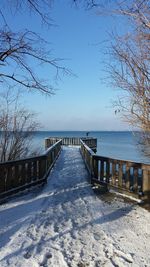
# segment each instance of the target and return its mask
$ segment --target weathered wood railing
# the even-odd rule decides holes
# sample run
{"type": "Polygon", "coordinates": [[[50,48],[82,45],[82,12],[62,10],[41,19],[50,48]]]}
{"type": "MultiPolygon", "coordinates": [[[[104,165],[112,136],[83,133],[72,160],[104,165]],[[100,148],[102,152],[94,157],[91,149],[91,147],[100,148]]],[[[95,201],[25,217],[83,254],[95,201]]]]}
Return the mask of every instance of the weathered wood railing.
{"type": "Polygon", "coordinates": [[[67,146],[71,145],[80,146],[80,140],[83,140],[88,146],[89,147],[93,150],[96,151],[97,145],[97,140],[96,138],[86,137],[79,137],[81,138],[77,137],[50,137],[45,139],[45,147],[47,148],[51,146],[51,145],[55,143],[60,139],[62,140],[62,145],[66,145],[67,146]]]}
{"type": "Polygon", "coordinates": [[[86,165],[89,172],[91,176],[91,182],[99,184],[104,186],[108,188],[112,187],[120,191],[131,195],[137,197],[139,197],[146,201],[150,202],[150,165],[146,164],[122,160],[99,156],[97,155],[81,140],[81,152],[86,165]]]}
{"type": "Polygon", "coordinates": [[[84,138],[80,139],[75,137],[66,137],[61,140],[59,136],[58,138],[47,138],[45,143],[46,143],[47,150],[44,154],[40,156],[27,158],[25,159],[0,163],[0,198],[3,198],[32,186],[46,182],[48,174],[59,154],[61,150],[62,145],[81,145],[81,153],[91,177],[91,182],[102,185],[107,188],[112,187],[122,192],[122,191],[140,198],[150,203],[150,165],[134,162],[124,160],[120,160],[101,156],[97,155],[93,152],[96,148],[97,144],[97,139],[93,138],[84,138]]]}
{"type": "Polygon", "coordinates": [[[43,155],[19,160],[11,161],[3,163],[0,163],[0,198],[3,198],[10,195],[22,190],[23,190],[32,186],[46,182],[48,174],[51,169],[61,150],[61,146],[62,142],[63,141],[59,140],[49,148],[43,155]]]}

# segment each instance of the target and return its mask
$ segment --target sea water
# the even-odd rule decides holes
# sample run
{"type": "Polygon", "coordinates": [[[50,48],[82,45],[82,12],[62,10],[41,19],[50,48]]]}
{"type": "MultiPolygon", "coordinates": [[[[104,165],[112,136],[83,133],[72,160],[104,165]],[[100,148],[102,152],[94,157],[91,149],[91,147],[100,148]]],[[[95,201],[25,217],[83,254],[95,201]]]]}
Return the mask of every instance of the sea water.
{"type": "MultiPolygon", "coordinates": [[[[103,156],[110,157],[118,159],[122,159],[127,160],[138,162],[149,163],[150,165],[150,157],[145,156],[143,152],[142,153],[141,148],[138,142],[138,138],[136,133],[134,133],[127,131],[121,132],[123,131],[91,131],[88,136],[97,138],[97,154],[103,156]]],[[[34,133],[34,137],[33,142],[34,146],[41,149],[41,151],[44,151],[45,147],[45,138],[50,137],[86,137],[86,132],[84,131],[39,131],[34,133]]]]}

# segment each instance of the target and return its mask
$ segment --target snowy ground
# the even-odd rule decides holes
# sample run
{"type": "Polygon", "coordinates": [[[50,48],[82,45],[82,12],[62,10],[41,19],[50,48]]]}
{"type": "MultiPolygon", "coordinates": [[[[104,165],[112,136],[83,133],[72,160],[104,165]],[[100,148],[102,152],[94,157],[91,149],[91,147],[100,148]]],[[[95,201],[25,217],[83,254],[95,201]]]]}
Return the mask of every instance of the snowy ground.
{"type": "Polygon", "coordinates": [[[134,266],[143,267],[150,266],[150,213],[137,205],[132,203],[128,203],[116,197],[107,203],[96,194],[93,191],[88,181],[88,176],[81,158],[78,148],[72,147],[64,148],[48,180],[48,184],[41,188],[34,190],[34,192],[14,199],[0,206],[0,267],[8,266],[25,267],[37,267],[41,266],[45,267],[49,266],[54,267],[99,267],[103,266],[110,267],[134,266]]]}

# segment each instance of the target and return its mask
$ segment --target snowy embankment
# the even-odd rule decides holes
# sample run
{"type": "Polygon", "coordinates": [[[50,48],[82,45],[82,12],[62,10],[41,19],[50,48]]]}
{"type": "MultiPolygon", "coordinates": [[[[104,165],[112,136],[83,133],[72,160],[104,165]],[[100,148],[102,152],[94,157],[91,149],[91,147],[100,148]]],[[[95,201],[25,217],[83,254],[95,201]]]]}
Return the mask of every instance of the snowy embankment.
{"type": "Polygon", "coordinates": [[[150,213],[133,203],[125,203],[122,199],[114,198],[109,204],[94,193],[88,181],[88,176],[81,158],[78,148],[72,147],[64,148],[49,178],[48,183],[43,188],[35,189],[34,193],[30,193],[24,196],[15,198],[7,203],[0,206],[0,266],[33,267],[43,266],[60,267],[99,267],[104,266],[108,267],[113,266],[136,266],[143,267],[150,266],[150,213]]]}

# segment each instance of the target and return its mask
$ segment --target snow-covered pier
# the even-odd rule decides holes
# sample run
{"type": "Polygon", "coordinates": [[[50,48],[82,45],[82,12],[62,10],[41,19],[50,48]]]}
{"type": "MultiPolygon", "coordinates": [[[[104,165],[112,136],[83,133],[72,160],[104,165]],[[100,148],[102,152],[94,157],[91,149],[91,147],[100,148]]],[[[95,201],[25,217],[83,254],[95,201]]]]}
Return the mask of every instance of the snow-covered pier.
{"type": "Polygon", "coordinates": [[[120,198],[116,197],[108,198],[107,200],[94,192],[89,182],[89,175],[82,160],[78,147],[63,147],[60,155],[48,178],[47,183],[43,187],[35,188],[31,193],[14,198],[8,202],[0,206],[0,266],[3,267],[9,266],[14,267],[41,267],[99,267],[103,266],[108,267],[112,267],[117,266],[122,267],[126,266],[143,267],[148,267],[150,262],[150,213],[146,210],[141,208],[135,203],[127,202],[120,198]]]}
{"type": "MultiPolygon", "coordinates": [[[[114,189],[125,193],[141,199],[146,202],[150,204],[150,165],[142,163],[129,161],[106,157],[95,154],[96,149],[97,145],[97,139],[95,138],[83,137],[85,138],[67,137],[52,137],[45,139],[46,150],[44,154],[34,157],[5,162],[0,163],[0,199],[3,199],[18,192],[37,185],[45,183],[49,174],[57,159],[61,151],[63,146],[80,146],[82,157],[88,170],[92,185],[93,184],[98,184],[106,188],[106,190],[113,187],[114,189]]],[[[67,168],[73,168],[70,164],[67,168]]]]}

